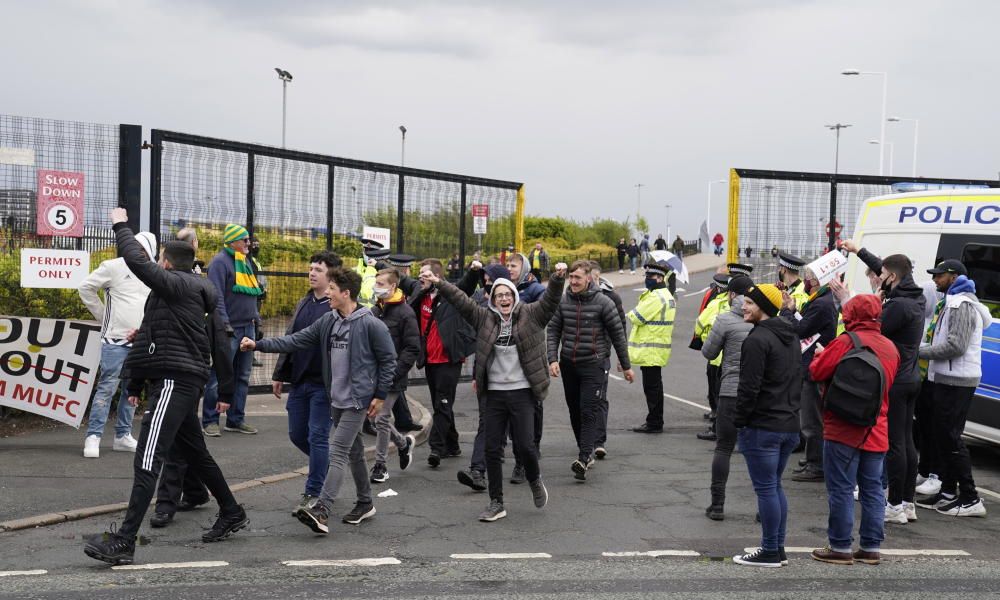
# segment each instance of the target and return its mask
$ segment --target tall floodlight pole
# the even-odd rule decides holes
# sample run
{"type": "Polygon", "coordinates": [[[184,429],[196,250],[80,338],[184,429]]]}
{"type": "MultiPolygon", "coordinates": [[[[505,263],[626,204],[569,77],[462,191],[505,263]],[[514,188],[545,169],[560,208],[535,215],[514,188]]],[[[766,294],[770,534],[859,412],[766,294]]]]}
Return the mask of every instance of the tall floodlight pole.
{"type": "Polygon", "coordinates": [[[728,180],[723,179],[719,180],[713,180],[709,182],[708,188],[708,192],[706,208],[706,229],[707,235],[711,236],[711,226],[710,221],[712,198],[712,185],[719,183],[726,183],[728,180]]]}
{"type": "Polygon", "coordinates": [[[644,185],[646,184],[638,183],[634,186],[637,191],[637,214],[636,212],[637,220],[637,226],[638,224],[638,219],[641,218],[641,188],[646,186],[644,185]]]}
{"type": "Polygon", "coordinates": [[[834,130],[836,135],[835,150],[835,164],[834,175],[839,174],[839,145],[840,131],[853,125],[837,123],[833,125],[825,125],[825,127],[831,130],[834,130]]]}
{"type": "Polygon", "coordinates": [[[885,131],[887,119],[886,113],[887,107],[887,84],[888,76],[887,72],[861,71],[857,69],[844,69],[841,74],[847,76],[870,75],[877,75],[882,76],[882,92],[880,134],[879,140],[880,144],[879,165],[879,175],[883,176],[884,152],[886,140],[885,137],[885,131]]]}
{"type": "Polygon", "coordinates": [[[835,131],[836,136],[835,149],[835,165],[834,174],[831,183],[831,192],[829,206],[828,237],[828,250],[832,250],[836,248],[837,231],[836,233],[837,221],[836,217],[837,207],[836,201],[837,177],[839,170],[839,145],[840,131],[851,126],[850,124],[845,124],[837,123],[833,125],[825,125],[826,128],[835,131]]]}
{"type": "MultiPolygon", "coordinates": [[[[286,128],[287,106],[287,84],[292,81],[293,77],[291,73],[280,68],[274,68],[282,84],[282,117],[281,146],[284,150],[286,146],[286,128]]],[[[285,162],[282,158],[280,172],[280,183],[279,204],[280,208],[279,219],[283,219],[286,213],[285,206],[285,162]]],[[[253,169],[253,164],[248,167],[253,169]]]]}
{"type": "Polygon", "coordinates": [[[913,118],[905,118],[896,116],[892,116],[887,119],[888,122],[913,122],[914,126],[913,148],[912,169],[912,178],[917,176],[918,139],[919,119],[913,118]]]}
{"type": "Polygon", "coordinates": [[[407,130],[404,125],[400,125],[399,129],[401,133],[401,167],[405,165],[405,142],[407,130]]]}
{"type": "Polygon", "coordinates": [[[667,204],[664,205],[667,212],[667,217],[666,221],[667,221],[666,225],[667,233],[667,237],[668,243],[673,243],[668,241],[672,239],[672,234],[670,220],[670,210],[673,205],[667,204]]]}

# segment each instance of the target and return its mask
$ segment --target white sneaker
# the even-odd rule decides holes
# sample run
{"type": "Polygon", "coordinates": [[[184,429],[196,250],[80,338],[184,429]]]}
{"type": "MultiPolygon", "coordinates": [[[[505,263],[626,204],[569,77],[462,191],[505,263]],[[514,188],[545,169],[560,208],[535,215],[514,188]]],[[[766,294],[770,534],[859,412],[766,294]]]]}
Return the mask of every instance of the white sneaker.
{"type": "Polygon", "coordinates": [[[635,275],[636,273],[637,272],[633,270],[631,271],[630,272],[631,275],[635,275]]]}
{"type": "Polygon", "coordinates": [[[853,496],[855,501],[860,501],[859,498],[859,486],[856,485],[853,492],[853,496]]]}
{"type": "Polygon", "coordinates": [[[914,522],[918,520],[916,508],[914,503],[904,501],[903,504],[904,508],[904,512],[909,523],[910,522],[914,522]]]}
{"type": "Polygon", "coordinates": [[[918,486],[922,485],[928,478],[923,476],[922,475],[918,473],[915,481],[915,485],[918,486]]]}
{"type": "Polygon", "coordinates": [[[113,444],[113,451],[136,452],[137,442],[129,433],[120,437],[116,437],[113,444]]]}
{"type": "Polygon", "coordinates": [[[938,513],[951,516],[964,517],[985,517],[987,513],[983,500],[981,498],[972,503],[966,504],[962,504],[960,500],[956,500],[950,504],[936,508],[938,513]]]}
{"type": "Polygon", "coordinates": [[[905,505],[902,504],[895,506],[888,504],[885,506],[884,523],[908,524],[908,519],[906,515],[905,505]]]}
{"type": "Polygon", "coordinates": [[[933,496],[938,494],[941,489],[941,482],[937,475],[932,473],[926,480],[915,489],[916,494],[924,496],[933,496]]]}
{"type": "Polygon", "coordinates": [[[623,270],[619,270],[618,272],[619,274],[623,274],[624,272],[623,270]]]}
{"type": "Polygon", "coordinates": [[[90,435],[86,437],[83,454],[85,458],[99,458],[100,452],[100,445],[101,437],[97,435],[90,435]]]}

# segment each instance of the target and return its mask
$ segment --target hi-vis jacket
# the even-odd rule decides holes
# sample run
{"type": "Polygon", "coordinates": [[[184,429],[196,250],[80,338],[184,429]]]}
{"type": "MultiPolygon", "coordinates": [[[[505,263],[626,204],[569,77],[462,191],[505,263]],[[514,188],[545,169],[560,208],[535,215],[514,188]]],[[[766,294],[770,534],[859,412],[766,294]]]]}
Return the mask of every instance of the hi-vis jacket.
{"type": "Polygon", "coordinates": [[[363,257],[358,260],[355,270],[362,278],[362,283],[358,298],[358,303],[363,306],[371,308],[375,303],[377,299],[374,294],[375,280],[377,273],[377,269],[367,264],[366,259],[363,257]]]}
{"type": "MultiPolygon", "coordinates": [[[[728,297],[728,293],[722,293],[717,296],[708,302],[697,318],[694,331],[694,335],[699,338],[705,343],[717,318],[722,314],[729,311],[730,307],[728,297]]],[[[720,366],[723,358],[721,352],[716,358],[709,361],[709,365],[720,366]]]]}
{"type": "Polygon", "coordinates": [[[787,289],[788,294],[795,300],[796,307],[796,311],[801,312],[804,305],[810,298],[810,294],[805,291],[805,286],[803,280],[797,280],[794,284],[787,289]]]}
{"type": "Polygon", "coordinates": [[[634,366],[665,366],[669,361],[671,350],[671,342],[676,306],[675,300],[668,290],[664,287],[643,292],[640,296],[637,305],[627,316],[632,325],[628,340],[629,358],[634,366]]]}

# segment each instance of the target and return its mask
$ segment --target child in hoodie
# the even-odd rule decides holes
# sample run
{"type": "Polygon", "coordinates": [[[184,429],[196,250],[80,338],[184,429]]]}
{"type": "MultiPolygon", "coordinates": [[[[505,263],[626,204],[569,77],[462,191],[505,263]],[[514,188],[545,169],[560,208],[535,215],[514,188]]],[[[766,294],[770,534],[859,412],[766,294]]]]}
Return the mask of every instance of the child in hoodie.
{"type": "Polygon", "coordinates": [[[507,268],[511,275],[510,280],[515,283],[520,298],[520,302],[527,304],[533,303],[542,297],[546,288],[540,284],[530,270],[530,263],[527,256],[522,253],[517,253],[508,255],[507,262],[507,268]]]}

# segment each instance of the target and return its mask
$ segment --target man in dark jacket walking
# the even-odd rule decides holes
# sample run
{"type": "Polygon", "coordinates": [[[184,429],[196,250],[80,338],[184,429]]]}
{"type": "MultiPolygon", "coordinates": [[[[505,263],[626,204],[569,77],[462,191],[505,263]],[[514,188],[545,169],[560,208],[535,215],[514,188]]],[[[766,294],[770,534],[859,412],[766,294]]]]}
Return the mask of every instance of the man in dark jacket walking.
{"type": "Polygon", "coordinates": [[[127,225],[128,215],[123,208],[115,208],[111,216],[119,251],[131,271],[151,289],[142,323],[123,367],[123,374],[131,380],[145,380],[149,407],[144,416],[134,462],[134,479],[127,512],[120,528],[88,542],[83,549],[88,556],[112,564],[132,564],[137,532],[155,492],[156,480],[168,451],[174,447],[208,487],[220,506],[219,516],[212,528],[201,537],[204,542],[221,541],[250,522],[245,511],[236,501],[221,471],[207,449],[195,411],[203,387],[208,378],[211,353],[205,315],[215,310],[217,299],[213,286],[193,273],[194,249],[189,243],[175,241],[166,243],[158,265],[151,262],[127,225]]]}
{"type": "MultiPolygon", "coordinates": [[[[605,374],[601,400],[598,405],[598,420],[595,444],[595,459],[604,460],[607,456],[607,426],[610,404],[607,396],[611,363],[610,354],[605,360],[603,366],[605,374]]],[[[627,330],[628,322],[621,298],[614,290],[614,285],[609,281],[601,276],[601,264],[596,261],[591,261],[592,273],[592,279],[604,295],[611,299],[614,304],[618,315],[622,322],[623,327],[627,330]]]]}
{"type": "Polygon", "coordinates": [[[604,369],[605,359],[610,356],[609,340],[617,355],[625,378],[631,384],[634,380],[624,328],[613,302],[591,280],[591,268],[588,260],[577,260],[569,269],[569,291],[563,298],[547,329],[547,351],[550,373],[554,378],[562,375],[566,400],[578,446],[578,459],[571,464],[576,480],[585,481],[588,469],[593,465],[594,445],[597,435],[598,407],[603,395],[604,379],[607,375],[604,369]]]}
{"type": "Polygon", "coordinates": [[[836,336],[838,313],[833,296],[828,286],[820,286],[815,274],[805,268],[803,280],[805,292],[809,293],[809,298],[800,309],[796,310],[796,300],[787,291],[783,292],[782,316],[788,318],[795,328],[797,335],[805,349],[801,354],[802,373],[801,412],[801,434],[805,438],[806,464],[794,471],[793,481],[820,482],[824,480],[823,463],[823,421],[819,388],[807,373],[818,343],[825,346],[836,336]]]}
{"type": "MultiPolygon", "coordinates": [[[[430,451],[427,464],[432,468],[437,468],[443,458],[460,456],[459,436],[455,426],[454,407],[458,382],[464,360],[474,349],[475,333],[448,302],[425,280],[421,280],[421,286],[410,299],[410,305],[418,316],[421,338],[421,354],[417,363],[418,368],[424,368],[433,410],[433,423],[429,438],[430,451]]],[[[421,264],[421,272],[430,271],[439,278],[443,276],[443,267],[440,261],[426,258],[421,264]]]]}
{"type": "Polygon", "coordinates": [[[785,560],[784,551],[787,517],[787,501],[780,481],[789,457],[797,444],[799,435],[799,399],[801,392],[801,355],[799,339],[789,319],[776,318],[783,303],[781,291],[769,284],[751,286],[744,296],[743,313],[745,321],[754,325],[744,341],[741,350],[739,383],[733,420],[740,449],[744,457],[757,499],[762,535],[761,547],[757,550],[732,557],[737,564],[761,567],[781,567],[785,560]]]}

